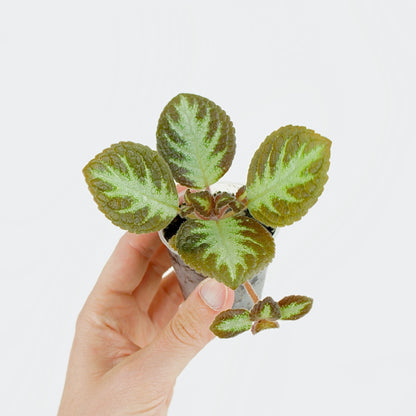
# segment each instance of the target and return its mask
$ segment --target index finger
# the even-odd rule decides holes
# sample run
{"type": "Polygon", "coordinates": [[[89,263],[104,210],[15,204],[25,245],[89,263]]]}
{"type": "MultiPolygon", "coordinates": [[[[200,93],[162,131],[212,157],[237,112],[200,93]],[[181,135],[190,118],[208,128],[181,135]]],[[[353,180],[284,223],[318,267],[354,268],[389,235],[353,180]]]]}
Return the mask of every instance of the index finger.
{"type": "MultiPolygon", "coordinates": [[[[163,244],[160,239],[157,232],[145,234],[134,234],[127,231],[120,240],[101,273],[94,290],[112,292],[131,295],[141,282],[145,274],[152,257],[163,244]]],[[[177,185],[178,194],[187,188],[181,185],[177,185]]]]}
{"type": "Polygon", "coordinates": [[[95,290],[125,294],[131,294],[141,282],[144,276],[153,255],[163,245],[157,232],[146,234],[134,234],[127,232],[120,240],[101,273],[96,285],[95,290]]]}

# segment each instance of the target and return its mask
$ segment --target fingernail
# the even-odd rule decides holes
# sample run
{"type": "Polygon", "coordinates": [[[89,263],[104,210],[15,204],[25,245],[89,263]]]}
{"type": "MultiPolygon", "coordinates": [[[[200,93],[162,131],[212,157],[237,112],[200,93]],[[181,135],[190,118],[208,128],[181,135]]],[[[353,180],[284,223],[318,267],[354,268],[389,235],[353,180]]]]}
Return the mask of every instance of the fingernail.
{"type": "Polygon", "coordinates": [[[205,302],[204,303],[212,309],[217,311],[223,308],[225,304],[227,297],[227,290],[225,286],[214,279],[210,278],[207,278],[200,287],[199,291],[201,299],[205,302]]]}

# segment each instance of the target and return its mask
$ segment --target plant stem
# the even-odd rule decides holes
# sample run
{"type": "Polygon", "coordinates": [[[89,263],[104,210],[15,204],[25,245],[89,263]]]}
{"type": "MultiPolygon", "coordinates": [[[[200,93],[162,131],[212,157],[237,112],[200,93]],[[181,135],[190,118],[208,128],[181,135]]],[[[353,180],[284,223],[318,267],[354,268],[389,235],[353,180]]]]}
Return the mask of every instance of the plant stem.
{"type": "Polygon", "coordinates": [[[244,286],[247,292],[251,298],[254,304],[256,304],[259,300],[259,299],[252,286],[249,281],[245,281],[247,282],[244,282],[244,286]]]}

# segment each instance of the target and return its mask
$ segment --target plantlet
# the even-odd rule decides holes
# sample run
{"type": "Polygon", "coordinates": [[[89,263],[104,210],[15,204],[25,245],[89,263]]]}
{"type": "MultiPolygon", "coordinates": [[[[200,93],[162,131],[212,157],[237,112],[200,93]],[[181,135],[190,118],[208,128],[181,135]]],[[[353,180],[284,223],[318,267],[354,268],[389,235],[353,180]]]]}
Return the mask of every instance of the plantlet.
{"type": "Polygon", "coordinates": [[[289,296],[276,303],[270,296],[260,301],[248,280],[267,266],[275,255],[275,246],[272,234],[275,228],[291,224],[300,219],[317,200],[327,180],[331,142],[310,129],[289,125],[272,132],[259,147],[251,160],[246,182],[235,194],[224,192],[211,192],[210,187],[224,175],[231,165],[235,152],[235,134],[233,125],[226,113],[218,105],[207,99],[193,94],[179,94],[170,101],[161,113],[157,129],[157,151],[133,142],[120,142],[106,149],[87,164],[83,171],[90,190],[99,208],[115,225],[134,233],[146,233],[161,230],[170,224],[178,215],[181,219],[181,226],[169,240],[170,245],[191,268],[205,276],[214,278],[233,289],[243,285],[253,301],[252,310],[232,309],[219,314],[210,328],[219,337],[231,337],[251,328],[253,333],[269,328],[278,328],[277,320],[295,320],[306,314],[312,306],[312,299],[304,296],[289,296]],[[188,187],[182,198],[178,197],[175,182],[188,187]]]}

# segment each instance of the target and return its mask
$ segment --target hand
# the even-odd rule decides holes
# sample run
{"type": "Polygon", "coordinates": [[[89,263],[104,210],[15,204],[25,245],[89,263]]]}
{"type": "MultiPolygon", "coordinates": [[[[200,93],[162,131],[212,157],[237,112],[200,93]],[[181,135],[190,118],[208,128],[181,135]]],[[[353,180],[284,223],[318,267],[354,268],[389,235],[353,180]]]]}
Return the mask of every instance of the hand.
{"type": "Polygon", "coordinates": [[[103,270],[92,292],[88,298],[77,320],[75,336],[70,357],[64,390],[58,416],[153,415],[166,415],[176,378],[188,363],[214,336],[208,328],[218,312],[232,307],[234,294],[232,290],[212,279],[205,279],[184,302],[174,271],[162,279],[162,275],[171,266],[167,249],[161,242],[157,233],[138,235],[125,233],[103,270]]]}

